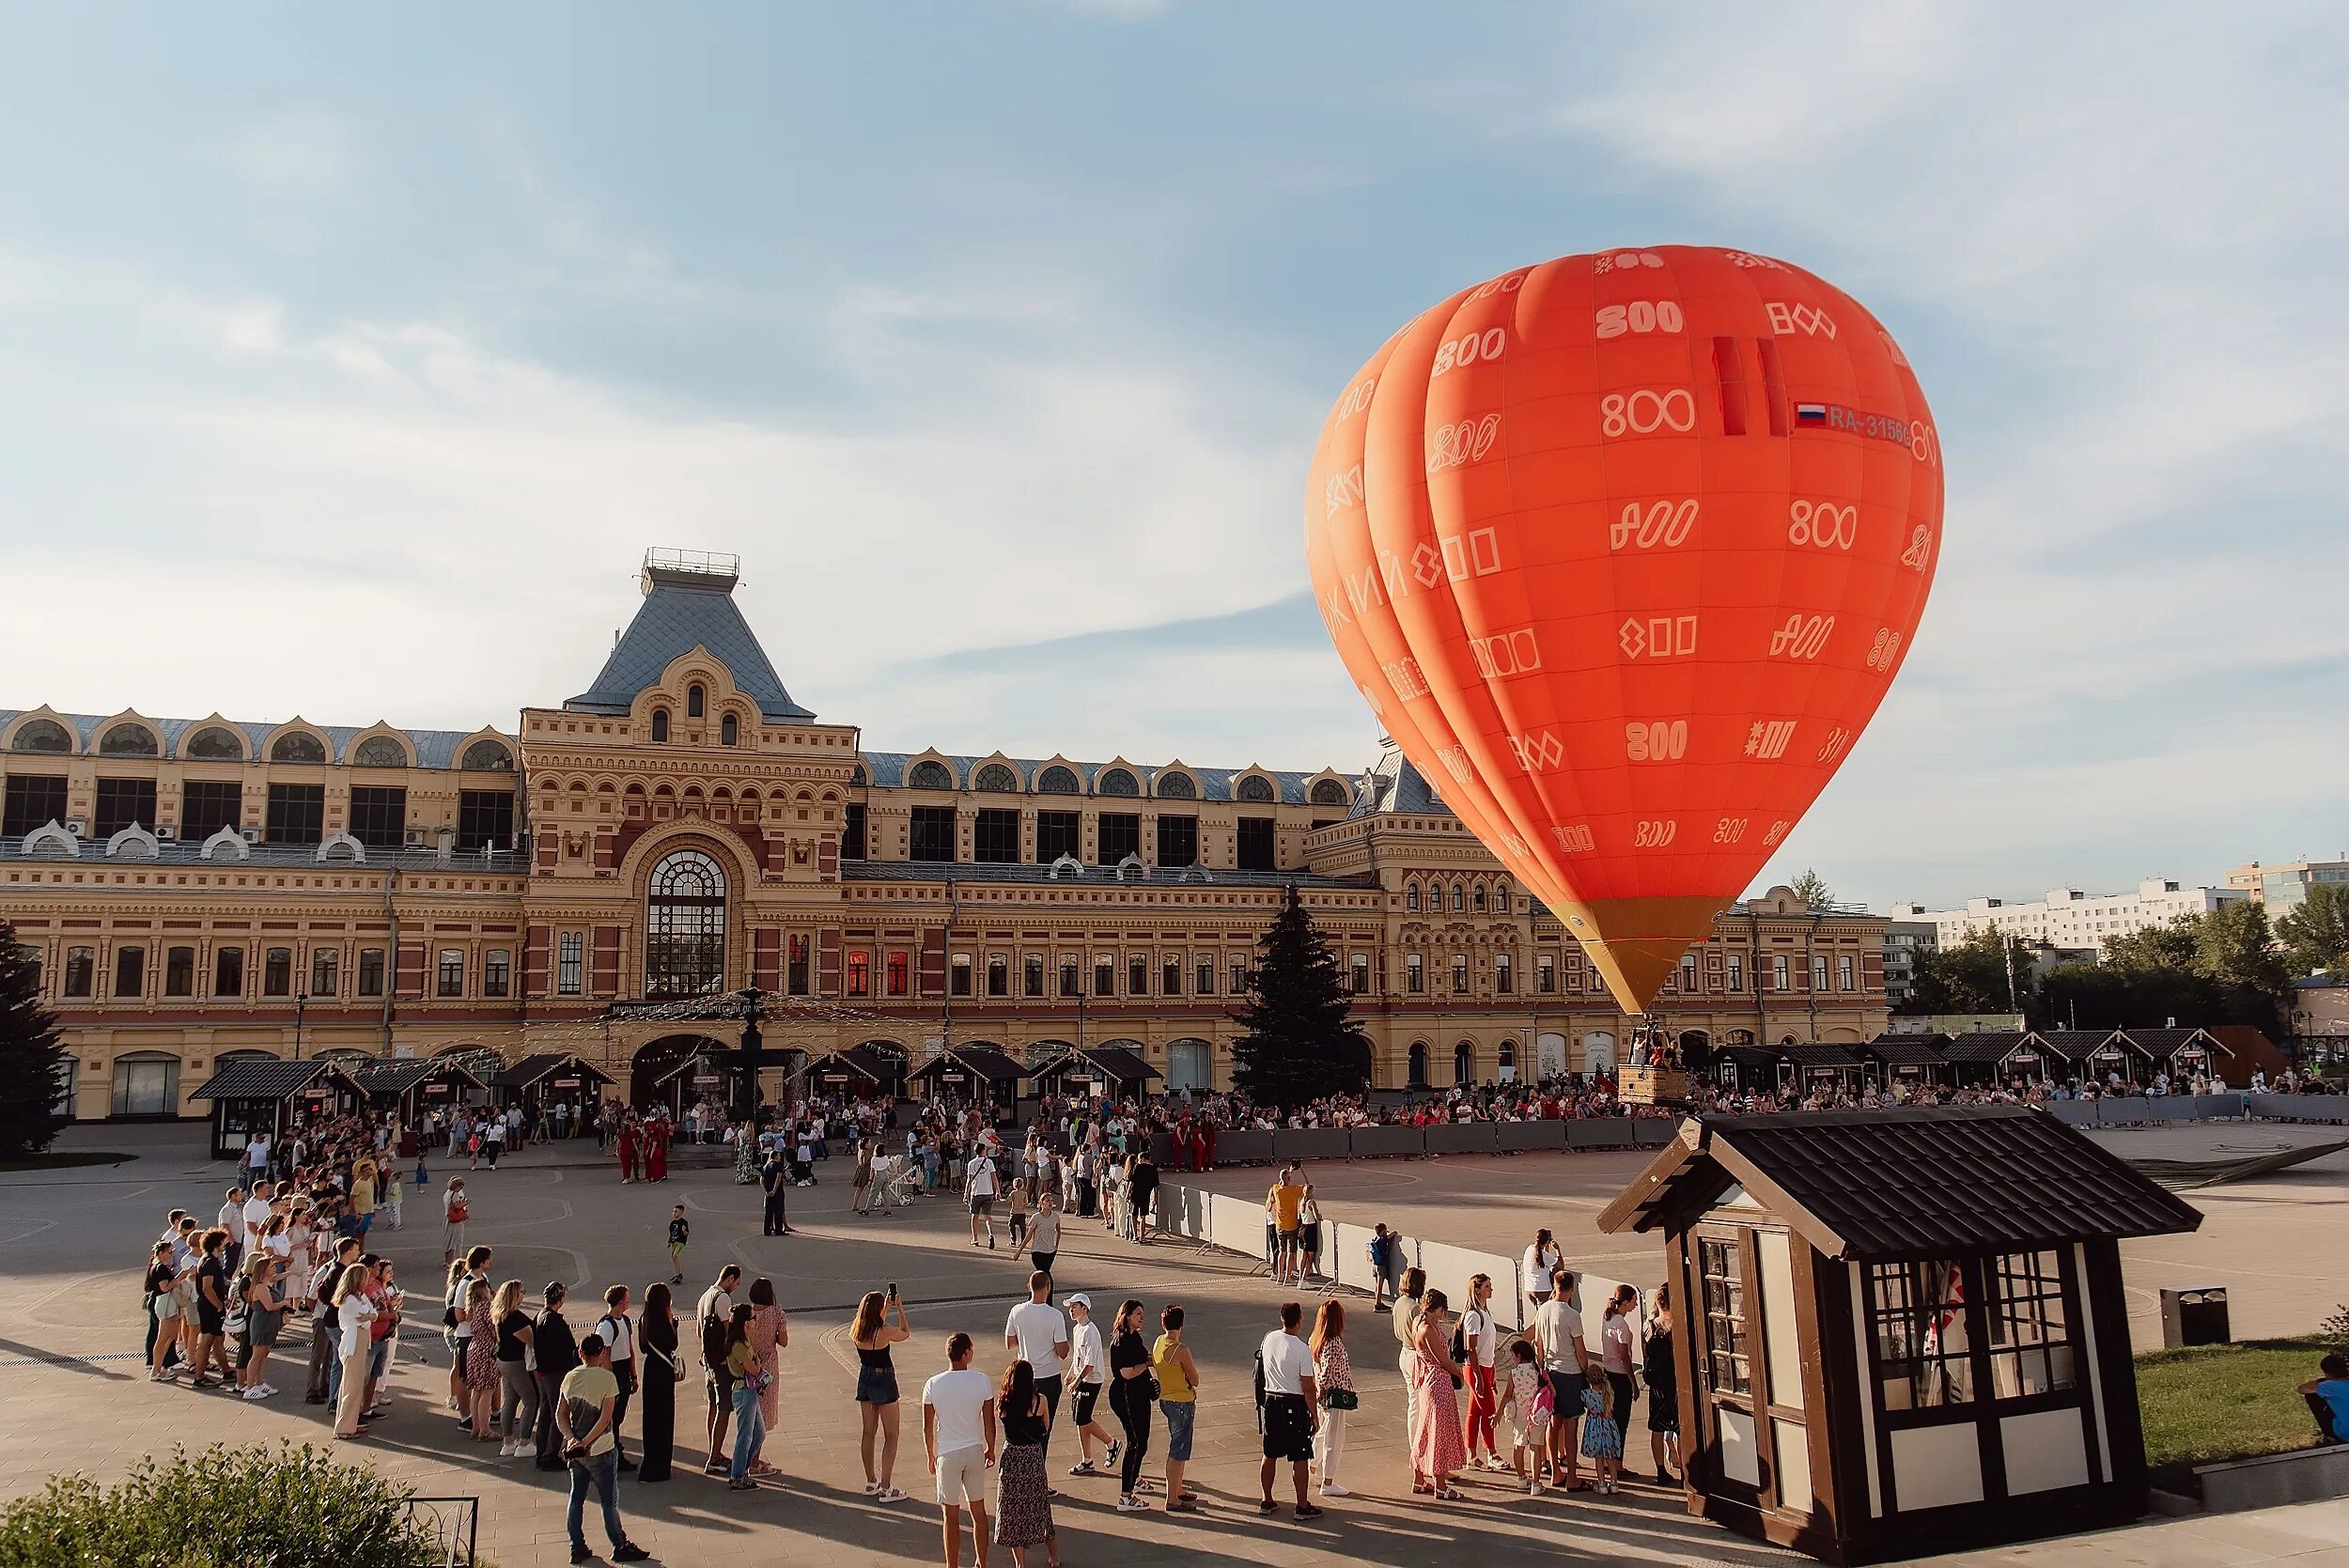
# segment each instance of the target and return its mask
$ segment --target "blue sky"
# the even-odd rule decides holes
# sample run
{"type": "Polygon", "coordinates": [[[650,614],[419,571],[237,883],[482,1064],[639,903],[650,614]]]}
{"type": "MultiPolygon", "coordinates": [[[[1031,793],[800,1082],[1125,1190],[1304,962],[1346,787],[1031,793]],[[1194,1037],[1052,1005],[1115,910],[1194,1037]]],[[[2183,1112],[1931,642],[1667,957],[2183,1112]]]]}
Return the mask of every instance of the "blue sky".
{"type": "Polygon", "coordinates": [[[2349,22],[2326,6],[1833,8],[1256,8],[1069,3],[1002,7],[219,8],[165,14],[0,6],[0,705],[470,727],[579,691],[633,607],[635,560],[650,544],[739,551],[744,606],[798,698],[875,746],[1359,768],[1377,737],[1304,599],[1298,486],[1329,400],[1371,347],[1448,289],[1520,263],[1630,241],[1729,243],[1797,259],[1862,298],[1899,335],[1933,399],[1952,474],[1944,567],[1902,683],[1766,880],[1815,864],[1843,896],[1875,902],[2116,886],[2349,847],[2349,653],[2339,478],[2349,440],[2348,204],[2349,22]]]}

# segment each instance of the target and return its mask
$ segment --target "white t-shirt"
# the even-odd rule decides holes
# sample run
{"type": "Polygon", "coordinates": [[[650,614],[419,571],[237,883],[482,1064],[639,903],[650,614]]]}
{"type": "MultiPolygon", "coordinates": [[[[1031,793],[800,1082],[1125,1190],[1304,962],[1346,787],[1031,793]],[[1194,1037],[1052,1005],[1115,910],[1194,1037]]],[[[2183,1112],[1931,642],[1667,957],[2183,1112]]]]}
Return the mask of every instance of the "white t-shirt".
{"type": "Polygon", "coordinates": [[[1493,1367],[1496,1358],[1499,1340],[1497,1324],[1491,1312],[1471,1307],[1462,1316],[1463,1336],[1471,1351],[1475,1365],[1486,1368],[1493,1367]]]}
{"type": "Polygon", "coordinates": [[[1030,1363],[1036,1379],[1061,1376],[1064,1365],[1055,1346],[1070,1343],[1067,1321],[1061,1312],[1049,1303],[1030,1300],[1014,1306],[1007,1316],[1005,1334],[1017,1338],[1019,1356],[1030,1363]]]}
{"type": "Polygon", "coordinates": [[[632,1323],[626,1317],[608,1314],[599,1321],[594,1331],[604,1337],[614,1363],[632,1361],[634,1358],[632,1323]]]}
{"type": "Polygon", "coordinates": [[[225,1203],[216,1216],[218,1227],[227,1233],[232,1245],[241,1245],[244,1239],[243,1231],[244,1204],[242,1199],[225,1203]]]}
{"type": "Polygon", "coordinates": [[[271,1204],[267,1200],[257,1198],[248,1198],[242,1208],[241,1219],[245,1232],[257,1233],[267,1225],[271,1212],[271,1204]]]}
{"type": "Polygon", "coordinates": [[[1554,1271],[1562,1260],[1555,1249],[1539,1249],[1529,1245],[1523,1256],[1523,1288],[1530,1297],[1547,1297],[1553,1287],[1554,1271]]]}
{"type": "Polygon", "coordinates": [[[992,1159],[983,1155],[970,1165],[967,1172],[969,1191],[972,1197],[990,1197],[996,1192],[997,1181],[996,1167],[992,1159]]]}
{"type": "Polygon", "coordinates": [[[372,1320],[378,1315],[378,1310],[373,1301],[363,1294],[355,1294],[336,1308],[340,1328],[339,1352],[345,1358],[355,1355],[369,1343],[372,1320]]]}
{"type": "Polygon", "coordinates": [[[1544,1363],[1546,1369],[1562,1372],[1579,1372],[1579,1364],[1575,1356],[1572,1341],[1582,1335],[1582,1314],[1568,1302],[1554,1299],[1542,1303],[1535,1313],[1534,1327],[1545,1355],[1544,1363]]]}
{"type": "Polygon", "coordinates": [[[936,1409],[936,1447],[941,1455],[985,1444],[983,1411],[994,1393],[993,1385],[985,1374],[967,1368],[935,1374],[924,1384],[922,1405],[936,1409]]]}
{"type": "Polygon", "coordinates": [[[1072,1323],[1071,1352],[1068,1362],[1068,1374],[1081,1384],[1100,1384],[1106,1377],[1105,1349],[1099,1327],[1093,1322],[1072,1323]]]}
{"type": "Polygon", "coordinates": [[[1277,1329],[1265,1336],[1261,1349],[1268,1395],[1302,1395],[1304,1381],[1316,1375],[1311,1349],[1305,1340],[1283,1329],[1277,1329]]]}

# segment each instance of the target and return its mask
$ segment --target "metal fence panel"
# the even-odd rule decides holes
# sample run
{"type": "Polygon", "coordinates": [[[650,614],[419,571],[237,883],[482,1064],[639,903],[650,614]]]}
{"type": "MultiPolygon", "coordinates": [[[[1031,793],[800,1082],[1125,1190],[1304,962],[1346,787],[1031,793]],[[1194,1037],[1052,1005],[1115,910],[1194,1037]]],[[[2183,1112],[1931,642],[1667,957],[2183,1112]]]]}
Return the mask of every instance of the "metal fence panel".
{"type": "Polygon", "coordinates": [[[1639,1123],[1629,1118],[1579,1119],[1564,1125],[1567,1147],[1579,1149],[1619,1148],[1635,1146],[1639,1123]]]}
{"type": "Polygon", "coordinates": [[[1351,1157],[1352,1150],[1349,1132],[1344,1128],[1323,1128],[1283,1129],[1271,1134],[1274,1157],[1282,1160],[1341,1159],[1351,1157]]]}
{"type": "Polygon", "coordinates": [[[1350,1144],[1353,1157],[1358,1158],[1412,1156],[1425,1153],[1425,1140],[1423,1129],[1410,1126],[1377,1126],[1351,1129],[1350,1144]]]}
{"type": "Polygon", "coordinates": [[[2045,1109],[2057,1119],[2072,1126],[2092,1126],[2100,1120],[2099,1106],[2092,1101],[2052,1101],[2045,1109]]]}
{"type": "Polygon", "coordinates": [[[1158,1223],[1160,1230],[1203,1242],[1208,1239],[1206,1195],[1201,1189],[1162,1182],[1158,1192],[1157,1203],[1158,1223]]]}
{"type": "Polygon", "coordinates": [[[1436,1126],[1423,1129],[1426,1151],[1433,1154],[1488,1154],[1496,1151],[1493,1123],[1471,1123],[1463,1125],[1436,1126]]]}
{"type": "Polygon", "coordinates": [[[1517,1289],[1515,1263],[1499,1255],[1433,1241],[1422,1241],[1419,1250],[1419,1265],[1426,1274],[1429,1288],[1443,1292],[1455,1317],[1470,1304],[1470,1279],[1479,1273],[1488,1275],[1493,1286],[1491,1308],[1497,1321],[1511,1329],[1520,1326],[1523,1300],[1517,1289]]]}
{"type": "Polygon", "coordinates": [[[1502,1151],[1559,1150],[1567,1147],[1568,1123],[1559,1120],[1537,1120],[1533,1121],[1497,1124],[1495,1127],[1497,1148],[1502,1151]]]}
{"type": "Polygon", "coordinates": [[[2150,1119],[2150,1101],[2140,1096],[2108,1096],[2096,1101],[2099,1121],[2106,1125],[2140,1125],[2150,1119]]]}
{"type": "Polygon", "coordinates": [[[1237,1165],[1269,1163],[1275,1158],[1275,1133],[1252,1129],[1233,1129],[1218,1133],[1213,1145],[1215,1162],[1219,1165],[1237,1165]]]}

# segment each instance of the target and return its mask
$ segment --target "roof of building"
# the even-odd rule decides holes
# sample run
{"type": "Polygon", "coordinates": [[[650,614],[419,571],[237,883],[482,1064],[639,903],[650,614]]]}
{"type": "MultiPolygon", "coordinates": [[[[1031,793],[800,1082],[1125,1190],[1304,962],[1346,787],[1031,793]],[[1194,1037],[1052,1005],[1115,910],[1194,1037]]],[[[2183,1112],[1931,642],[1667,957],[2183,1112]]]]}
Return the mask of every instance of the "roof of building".
{"type": "Polygon", "coordinates": [[[1381,755],[1357,784],[1355,807],[1349,815],[1362,816],[1383,812],[1409,815],[1454,815],[1426,778],[1389,741],[1382,749],[1381,755]]]}
{"type": "Polygon", "coordinates": [[[570,1068],[609,1086],[616,1080],[608,1073],[572,1053],[552,1052],[530,1055],[497,1074],[492,1083],[502,1089],[528,1088],[561,1070],[570,1068]]]}
{"type": "Polygon", "coordinates": [[[1800,1067],[1842,1067],[1861,1065],[1863,1061],[1858,1048],[1838,1043],[1810,1042],[1781,1046],[1777,1050],[1786,1060],[1800,1067]]]}
{"type": "Polygon", "coordinates": [[[2166,1060],[2185,1047],[2199,1044],[2207,1049],[2214,1048],[2219,1054],[2232,1057],[2234,1053],[2228,1046],[2208,1031],[2199,1028],[2132,1029],[2120,1032],[2128,1042],[2156,1061],[2166,1060]]]}
{"type": "Polygon", "coordinates": [[[1921,1065],[1931,1066],[1945,1064],[1947,1059],[1942,1051],[1952,1037],[1944,1033],[1903,1034],[1887,1032],[1858,1048],[1862,1055],[1887,1066],[1921,1065]]]}
{"type": "Polygon", "coordinates": [[[2053,1054],[2069,1063],[2076,1063],[2086,1061],[2111,1046],[2130,1047],[2130,1038],[2117,1030],[2055,1030],[2032,1032],[2032,1036],[2053,1054]]]}
{"type": "MultiPolygon", "coordinates": [[[[1172,763],[1158,765],[1120,762],[1088,762],[1066,759],[866,751],[860,753],[869,784],[876,788],[905,788],[910,768],[919,761],[937,760],[951,769],[954,789],[972,789],[978,770],[991,762],[1001,762],[1018,773],[1019,794],[1054,794],[1034,789],[1034,780],[1046,767],[1065,766],[1077,775],[1081,795],[1112,800],[1236,801],[1237,780],[1254,773],[1271,782],[1277,800],[1249,803],[1308,805],[1311,783],[1330,773],[1332,768],[1303,771],[1252,768],[1211,768],[1172,763]],[[1195,797],[1165,797],[1158,794],[1159,777],[1168,773],[1187,773],[1197,778],[1198,793],[1195,797]],[[1137,795],[1100,795],[1099,781],[1112,768],[1125,768],[1136,778],[1137,795]]],[[[1349,783],[1347,808],[1350,812],[1357,788],[1349,783]]]]}
{"type": "MultiPolygon", "coordinates": [[[[260,760],[269,737],[294,720],[265,722],[203,719],[150,718],[142,715],[122,722],[144,722],[156,731],[163,757],[178,757],[181,738],[187,732],[218,723],[237,733],[243,741],[248,760],[260,760]]],[[[456,768],[459,745],[473,737],[495,734],[512,748],[512,738],[487,727],[465,732],[387,727],[414,747],[417,768],[456,768]]],[[[347,765],[353,743],[371,733],[381,734],[386,726],[319,725],[302,719],[299,725],[326,738],[332,762],[347,765]]],[[[81,755],[94,753],[101,730],[109,728],[121,715],[57,714],[53,716],[76,732],[81,755]]],[[[0,729],[5,727],[30,710],[0,710],[0,729]]],[[[18,753],[19,759],[55,753],[18,753]]],[[[138,757],[124,757],[118,760],[136,761],[138,757]]]]}
{"type": "Polygon", "coordinates": [[[1031,1071],[1033,1076],[1057,1075],[1090,1065],[1112,1082],[1130,1084],[1161,1078],[1161,1074],[1138,1054],[1122,1047],[1099,1047],[1067,1050],[1031,1071]]]}
{"type": "Polygon", "coordinates": [[[1675,1139],[1597,1218],[1601,1231],[1650,1230],[1672,1212],[1691,1213],[1711,1205],[1735,1184],[1821,1251],[1839,1258],[1913,1259],[2194,1231],[2201,1214],[2076,1129],[2049,1115],[2022,1106],[1968,1106],[1688,1120],[1675,1139]]]}
{"type": "Polygon", "coordinates": [[[1030,1075],[1028,1070],[1001,1050],[989,1046],[958,1045],[946,1047],[941,1053],[911,1071],[910,1078],[926,1078],[958,1065],[986,1079],[996,1082],[1014,1082],[1030,1075]]]}
{"type": "Polygon", "coordinates": [[[816,714],[793,702],[764,650],[732,598],[733,576],[687,571],[662,571],[648,566],[645,575],[645,597],[630,625],[589,689],[564,704],[573,711],[626,713],[641,691],[659,683],[671,664],[698,646],[723,664],[738,688],[756,703],[767,721],[796,723],[812,721],[816,714]]]}
{"type": "Polygon", "coordinates": [[[812,1076],[827,1063],[837,1063],[879,1084],[903,1077],[904,1065],[865,1046],[856,1046],[812,1058],[806,1065],[806,1071],[812,1076]]]}
{"type": "Polygon", "coordinates": [[[1944,1059],[1952,1063],[1995,1063],[2002,1060],[2024,1042],[2027,1033],[2019,1031],[1968,1032],[1952,1036],[1942,1049],[1944,1059]]]}
{"type": "Polygon", "coordinates": [[[1052,866],[1029,863],[991,863],[843,860],[839,867],[843,881],[881,882],[900,881],[1058,884],[1107,890],[1121,883],[1133,888],[1280,888],[1293,883],[1300,889],[1365,890],[1377,887],[1373,877],[1321,875],[1299,870],[1271,872],[1190,868],[1179,871],[1161,868],[1128,871],[1122,879],[1114,867],[1063,868],[1056,877],[1052,866]]]}
{"type": "Polygon", "coordinates": [[[205,839],[184,838],[159,841],[148,855],[144,846],[109,858],[106,842],[94,837],[78,841],[78,861],[39,847],[27,854],[25,837],[0,838],[0,860],[76,863],[200,865],[209,862],[226,867],[239,863],[285,869],[303,867],[470,871],[519,874],[527,869],[526,858],[506,849],[453,851],[444,862],[435,846],[358,849],[341,844],[322,861],[318,844],[243,844],[241,854],[227,850],[207,857],[205,839]]]}
{"type": "Polygon", "coordinates": [[[490,1085],[453,1057],[375,1059],[358,1066],[355,1075],[361,1086],[371,1094],[402,1094],[428,1079],[443,1073],[454,1074],[483,1089],[490,1085]]]}
{"type": "Polygon", "coordinates": [[[253,1058],[230,1062],[190,1094],[192,1098],[218,1100],[238,1099],[284,1100],[329,1078],[339,1078],[354,1091],[362,1087],[350,1070],[334,1060],[324,1058],[299,1060],[253,1058]]]}

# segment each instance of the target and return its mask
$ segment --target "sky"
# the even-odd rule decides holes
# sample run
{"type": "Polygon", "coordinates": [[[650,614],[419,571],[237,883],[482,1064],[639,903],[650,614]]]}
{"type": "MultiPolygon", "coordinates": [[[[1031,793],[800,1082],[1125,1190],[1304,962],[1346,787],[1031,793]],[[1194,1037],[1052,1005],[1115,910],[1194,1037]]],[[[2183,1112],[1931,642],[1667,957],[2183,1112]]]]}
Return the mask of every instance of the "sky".
{"type": "Polygon", "coordinates": [[[2348,17],[2333,7],[1239,7],[1100,0],[999,6],[212,8],[132,13],[0,4],[0,707],[502,728],[585,687],[635,603],[637,560],[651,546],[739,552],[743,607],[796,698],[874,748],[1360,769],[1378,737],[1313,613],[1300,546],[1300,483],[1322,416],[1369,349],[1453,288],[1549,256],[1647,241],[1727,244],[1796,260],[1861,299],[1896,334],[1932,399],[1950,473],[1943,564],[1911,658],[1867,735],[1756,886],[1815,867],[1841,899],[1876,905],[2133,884],[2349,849],[2349,640],[2340,478],[2349,448],[2348,17]]]}

